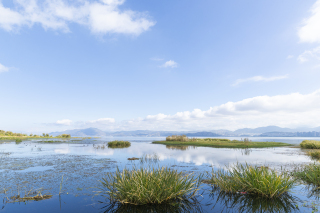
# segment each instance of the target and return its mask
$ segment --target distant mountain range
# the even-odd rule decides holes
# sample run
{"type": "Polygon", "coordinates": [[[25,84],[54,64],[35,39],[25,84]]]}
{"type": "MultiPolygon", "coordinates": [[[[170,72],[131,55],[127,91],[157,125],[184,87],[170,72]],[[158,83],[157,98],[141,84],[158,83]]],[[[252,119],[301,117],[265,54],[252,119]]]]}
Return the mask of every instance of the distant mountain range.
{"type": "Polygon", "coordinates": [[[223,136],[234,137],[238,136],[247,137],[251,136],[270,137],[320,137],[320,127],[312,128],[301,128],[297,129],[283,128],[276,126],[266,126],[268,127],[251,128],[247,128],[239,129],[235,131],[224,130],[200,131],[155,131],[145,130],[127,131],[121,131],[111,132],[103,131],[99,129],[95,128],[80,129],[68,130],[61,132],[53,132],[49,134],[55,136],[63,134],[71,134],[71,136],[85,137],[100,136],[129,136],[152,137],[164,137],[172,135],[181,135],[183,134],[189,137],[216,137],[223,136]]]}

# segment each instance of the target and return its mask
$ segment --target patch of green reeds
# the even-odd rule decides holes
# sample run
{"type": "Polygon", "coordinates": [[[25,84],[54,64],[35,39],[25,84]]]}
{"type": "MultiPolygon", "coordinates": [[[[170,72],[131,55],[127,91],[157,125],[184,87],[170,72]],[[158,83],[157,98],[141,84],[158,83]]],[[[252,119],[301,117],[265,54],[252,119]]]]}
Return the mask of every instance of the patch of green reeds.
{"type": "Polygon", "coordinates": [[[122,171],[117,170],[114,174],[110,173],[101,181],[102,185],[100,194],[102,193],[113,202],[119,202],[123,204],[128,204],[141,205],[150,204],[173,203],[177,200],[186,200],[194,197],[199,189],[200,178],[190,174],[187,175],[167,167],[160,167],[158,168],[142,168],[138,169],[134,168],[130,170],[125,169],[122,171]]]}
{"type": "Polygon", "coordinates": [[[126,148],[131,146],[131,143],[127,141],[116,141],[118,140],[114,141],[108,142],[108,148],[126,148]]]}
{"type": "Polygon", "coordinates": [[[315,150],[307,152],[307,155],[311,156],[311,158],[318,160],[320,159],[320,150],[315,150]]]}
{"type": "Polygon", "coordinates": [[[17,143],[21,143],[22,141],[23,140],[19,138],[14,141],[17,143]]]}
{"type": "Polygon", "coordinates": [[[310,140],[305,140],[301,142],[300,145],[301,148],[310,149],[320,149],[320,141],[310,140]]]}
{"type": "Polygon", "coordinates": [[[294,172],[293,170],[292,174],[296,179],[303,181],[308,184],[314,185],[315,186],[320,187],[320,164],[313,163],[311,164],[305,165],[300,168],[297,168],[294,172]]]}
{"type": "Polygon", "coordinates": [[[242,192],[250,194],[254,194],[262,197],[271,198],[278,197],[286,192],[294,186],[294,180],[290,176],[290,175],[284,172],[283,173],[279,173],[266,167],[251,166],[247,164],[243,165],[241,164],[237,164],[232,167],[230,167],[226,170],[221,169],[216,171],[213,171],[211,175],[211,183],[220,188],[220,190],[229,193],[237,193],[242,192]]]}

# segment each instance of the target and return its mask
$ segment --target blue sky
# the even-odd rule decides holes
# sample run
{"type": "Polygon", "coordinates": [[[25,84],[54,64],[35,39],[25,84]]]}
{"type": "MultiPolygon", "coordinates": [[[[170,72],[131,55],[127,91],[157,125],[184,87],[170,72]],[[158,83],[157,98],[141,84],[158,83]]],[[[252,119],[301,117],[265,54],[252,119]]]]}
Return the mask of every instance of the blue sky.
{"type": "Polygon", "coordinates": [[[201,130],[250,128],[271,125],[285,127],[320,126],[320,83],[320,1],[311,0],[297,1],[288,0],[280,1],[275,0],[263,1],[246,0],[242,1],[221,1],[115,0],[38,0],[0,0],[0,90],[1,98],[0,129],[32,133],[58,131],[68,129],[94,127],[109,131],[146,129],[155,130],[201,130]]]}

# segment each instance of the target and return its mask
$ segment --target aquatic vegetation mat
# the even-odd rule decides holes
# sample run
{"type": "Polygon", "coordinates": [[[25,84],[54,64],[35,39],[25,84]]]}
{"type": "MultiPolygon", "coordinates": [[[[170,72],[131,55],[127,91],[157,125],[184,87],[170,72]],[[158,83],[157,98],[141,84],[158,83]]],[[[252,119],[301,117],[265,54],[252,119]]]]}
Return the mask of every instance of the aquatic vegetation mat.
{"type": "Polygon", "coordinates": [[[103,178],[101,182],[102,186],[99,193],[105,196],[113,202],[119,202],[125,204],[145,205],[146,204],[157,204],[174,202],[175,199],[185,200],[194,197],[199,189],[199,181],[197,177],[192,174],[187,175],[176,170],[165,167],[160,167],[158,168],[142,168],[138,169],[134,168],[130,170],[125,169],[121,172],[118,168],[115,173],[109,173],[106,178],[103,178]]]}
{"type": "Polygon", "coordinates": [[[127,141],[110,141],[112,142],[108,142],[108,148],[126,148],[131,146],[131,143],[127,141]]]}
{"type": "Polygon", "coordinates": [[[210,181],[211,179],[211,183],[218,187],[223,191],[229,193],[255,194],[262,197],[271,198],[278,197],[287,192],[294,186],[294,181],[289,174],[285,172],[281,173],[263,166],[261,167],[248,165],[248,164],[243,165],[239,163],[231,167],[227,168],[227,170],[221,169],[214,171],[212,171],[210,181]]]}

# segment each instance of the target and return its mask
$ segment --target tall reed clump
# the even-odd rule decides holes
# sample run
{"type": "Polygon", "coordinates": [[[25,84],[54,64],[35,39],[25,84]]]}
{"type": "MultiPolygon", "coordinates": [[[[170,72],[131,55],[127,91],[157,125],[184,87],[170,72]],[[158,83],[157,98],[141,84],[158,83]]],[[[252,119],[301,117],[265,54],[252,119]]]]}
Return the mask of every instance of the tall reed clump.
{"type": "Polygon", "coordinates": [[[294,181],[289,174],[285,173],[278,174],[275,170],[268,169],[267,167],[263,167],[251,166],[247,164],[243,165],[241,164],[237,164],[234,166],[227,169],[229,170],[219,170],[215,172],[213,170],[211,178],[211,183],[220,188],[220,190],[230,193],[245,192],[243,193],[255,194],[262,197],[271,198],[278,197],[285,193],[294,186],[294,181]]]}
{"type": "Polygon", "coordinates": [[[189,138],[185,135],[174,135],[166,137],[166,141],[189,141],[189,138]]]}
{"type": "Polygon", "coordinates": [[[310,184],[319,187],[320,185],[320,164],[313,163],[313,164],[304,165],[303,167],[299,168],[292,172],[292,175],[297,179],[305,182],[308,184],[310,184]]]}
{"type": "Polygon", "coordinates": [[[305,140],[301,142],[300,145],[301,148],[310,149],[320,149],[320,141],[310,140],[305,140]]]}
{"type": "Polygon", "coordinates": [[[116,141],[118,140],[114,141],[108,142],[108,148],[126,148],[131,146],[131,143],[127,141],[116,141]]]}
{"type": "Polygon", "coordinates": [[[315,159],[319,160],[320,158],[320,150],[315,150],[307,152],[307,155],[311,156],[314,160],[315,159]]]}
{"type": "Polygon", "coordinates": [[[138,205],[153,204],[170,203],[179,200],[189,199],[195,196],[199,186],[199,182],[198,177],[193,176],[192,174],[186,175],[181,172],[165,167],[160,167],[158,168],[144,168],[138,169],[134,168],[131,170],[124,169],[121,173],[118,168],[114,175],[109,173],[101,182],[102,183],[101,192],[113,202],[119,202],[123,204],[131,204],[138,205]]]}

